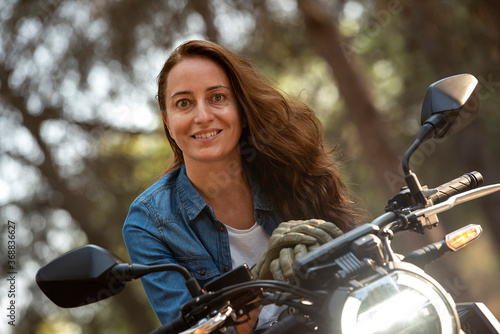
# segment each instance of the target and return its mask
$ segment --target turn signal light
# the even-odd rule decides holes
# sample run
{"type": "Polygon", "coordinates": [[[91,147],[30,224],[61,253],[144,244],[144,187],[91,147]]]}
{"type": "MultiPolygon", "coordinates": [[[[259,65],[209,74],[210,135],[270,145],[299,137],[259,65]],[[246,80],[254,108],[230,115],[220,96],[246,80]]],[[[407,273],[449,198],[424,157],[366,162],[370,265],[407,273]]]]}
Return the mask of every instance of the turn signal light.
{"type": "Polygon", "coordinates": [[[470,224],[453,232],[446,235],[445,240],[446,244],[452,251],[456,251],[466,246],[475,240],[479,238],[482,232],[481,226],[476,224],[470,224]]]}

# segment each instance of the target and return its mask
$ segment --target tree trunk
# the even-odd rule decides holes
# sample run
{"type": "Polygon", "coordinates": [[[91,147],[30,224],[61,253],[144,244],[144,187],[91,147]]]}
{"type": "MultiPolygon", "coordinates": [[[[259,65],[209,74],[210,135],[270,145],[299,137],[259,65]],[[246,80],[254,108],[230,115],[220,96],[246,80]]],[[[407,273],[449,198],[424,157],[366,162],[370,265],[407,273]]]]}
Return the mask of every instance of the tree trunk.
{"type": "Polygon", "coordinates": [[[404,180],[400,171],[400,161],[391,139],[387,134],[386,125],[381,115],[376,108],[373,101],[359,62],[355,54],[348,50],[352,50],[347,42],[340,33],[334,17],[328,15],[325,7],[319,0],[297,0],[298,6],[302,13],[311,44],[326,61],[332,69],[340,93],[345,102],[349,117],[357,127],[359,136],[364,147],[365,154],[377,177],[378,184],[387,197],[394,195],[404,184],[404,180]]]}

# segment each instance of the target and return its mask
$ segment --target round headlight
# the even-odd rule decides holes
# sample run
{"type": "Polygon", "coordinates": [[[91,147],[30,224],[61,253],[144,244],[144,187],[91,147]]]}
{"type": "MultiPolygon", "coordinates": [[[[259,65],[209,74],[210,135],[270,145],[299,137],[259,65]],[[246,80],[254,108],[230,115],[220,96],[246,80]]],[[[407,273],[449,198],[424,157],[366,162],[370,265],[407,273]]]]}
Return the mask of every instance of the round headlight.
{"type": "MultiPolygon", "coordinates": [[[[339,315],[336,319],[340,321],[341,334],[361,333],[365,334],[374,333],[404,333],[413,334],[420,333],[424,334],[435,333],[459,333],[459,324],[454,302],[439,284],[426,274],[411,270],[395,270],[382,277],[378,278],[358,289],[350,290],[344,297],[344,302],[339,315]]],[[[334,296],[331,306],[338,305],[339,298],[334,296]]]]}

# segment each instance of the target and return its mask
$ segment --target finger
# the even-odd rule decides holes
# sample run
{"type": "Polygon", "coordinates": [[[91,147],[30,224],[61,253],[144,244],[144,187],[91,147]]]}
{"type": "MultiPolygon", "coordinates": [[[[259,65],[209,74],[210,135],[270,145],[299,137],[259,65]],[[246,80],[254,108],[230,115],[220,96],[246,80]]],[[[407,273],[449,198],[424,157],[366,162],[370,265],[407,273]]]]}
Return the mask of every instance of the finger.
{"type": "MultiPolygon", "coordinates": [[[[299,224],[301,224],[301,221],[291,220],[289,221],[283,222],[279,224],[275,231],[279,231],[276,233],[280,233],[280,231],[284,231],[285,232],[290,229],[299,224]]],[[[274,235],[274,232],[273,233],[274,235]]]]}
{"type": "Polygon", "coordinates": [[[277,280],[282,281],[286,281],[286,280],[281,269],[280,262],[279,258],[274,260],[270,263],[270,270],[274,279],[277,280]]]}
{"type": "Polygon", "coordinates": [[[297,244],[302,243],[307,245],[311,245],[317,242],[316,238],[302,233],[291,232],[281,236],[272,236],[269,241],[268,250],[272,250],[277,248],[281,249],[281,248],[294,246],[297,244]]]}
{"type": "Polygon", "coordinates": [[[268,250],[266,249],[260,257],[256,264],[255,265],[252,269],[252,273],[254,271],[257,273],[259,273],[262,267],[267,256],[268,250]]]}
{"type": "Polygon", "coordinates": [[[329,241],[343,234],[343,233],[335,224],[321,220],[310,220],[304,221],[301,225],[297,225],[292,228],[291,231],[311,235],[316,237],[321,244],[329,241]]]}
{"type": "Polygon", "coordinates": [[[308,253],[308,250],[306,245],[302,244],[299,244],[294,247],[294,255],[295,259],[296,259],[308,253]]]}
{"type": "Polygon", "coordinates": [[[289,221],[283,222],[279,224],[275,231],[279,231],[276,233],[285,233],[291,229],[292,229],[297,226],[304,224],[304,222],[308,222],[307,221],[301,220],[291,220],[289,221]]]}
{"type": "Polygon", "coordinates": [[[335,225],[334,223],[325,221],[320,219],[310,219],[308,220],[298,221],[294,221],[294,224],[289,227],[293,228],[299,225],[306,225],[322,229],[326,232],[331,236],[335,238],[336,237],[343,234],[342,230],[335,225]]]}
{"type": "Polygon", "coordinates": [[[302,243],[307,245],[311,245],[315,243],[317,241],[315,237],[313,236],[298,232],[291,232],[286,234],[279,240],[278,244],[279,244],[283,247],[294,246],[297,244],[302,243]]]}
{"type": "Polygon", "coordinates": [[[326,232],[332,237],[335,238],[341,236],[343,233],[343,231],[337,226],[333,223],[331,222],[324,222],[320,224],[317,226],[326,232]]]}
{"type": "Polygon", "coordinates": [[[304,225],[299,225],[293,228],[288,234],[295,233],[299,233],[304,234],[310,236],[314,238],[321,244],[323,244],[333,239],[329,234],[320,228],[312,226],[313,225],[302,224],[304,225]]]}
{"type": "Polygon", "coordinates": [[[294,275],[292,266],[293,262],[295,259],[294,253],[294,249],[292,248],[283,248],[280,252],[279,260],[284,277],[288,279],[293,277],[294,275]]]}
{"type": "Polygon", "coordinates": [[[308,246],[307,245],[308,252],[312,251],[321,246],[319,245],[321,244],[317,243],[316,244],[308,246]]]}
{"type": "Polygon", "coordinates": [[[273,278],[272,274],[270,270],[270,265],[272,261],[271,259],[267,258],[266,258],[258,274],[260,280],[272,279],[273,278]]]}

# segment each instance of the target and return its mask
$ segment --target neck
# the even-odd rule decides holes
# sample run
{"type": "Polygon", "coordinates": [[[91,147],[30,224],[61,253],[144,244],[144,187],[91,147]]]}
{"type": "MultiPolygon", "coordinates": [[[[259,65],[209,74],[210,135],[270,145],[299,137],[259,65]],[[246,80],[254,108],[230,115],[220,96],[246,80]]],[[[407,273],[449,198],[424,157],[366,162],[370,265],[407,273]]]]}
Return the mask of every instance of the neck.
{"type": "Polygon", "coordinates": [[[242,186],[250,188],[249,186],[240,156],[239,160],[235,160],[197,164],[186,164],[186,172],[189,179],[207,202],[211,202],[214,198],[219,197],[217,198],[228,196],[242,187],[242,186]]]}

